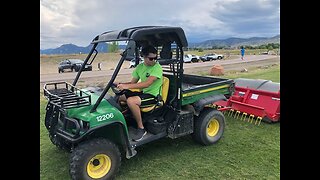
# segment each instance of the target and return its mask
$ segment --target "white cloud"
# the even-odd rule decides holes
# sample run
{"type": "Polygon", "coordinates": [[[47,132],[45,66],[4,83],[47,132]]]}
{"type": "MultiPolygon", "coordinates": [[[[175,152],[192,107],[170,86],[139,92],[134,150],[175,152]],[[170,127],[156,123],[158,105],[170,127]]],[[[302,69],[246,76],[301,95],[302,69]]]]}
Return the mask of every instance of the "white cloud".
{"type": "Polygon", "coordinates": [[[72,43],[81,46],[87,46],[95,36],[106,31],[126,28],[134,26],[149,25],[158,25],[179,26],[184,29],[188,39],[192,41],[198,41],[231,37],[271,36],[275,35],[280,33],[279,25],[280,19],[280,4],[279,0],[203,0],[199,1],[195,0],[164,0],[160,1],[156,0],[127,0],[123,1],[105,0],[92,0],[88,1],[78,0],[40,0],[40,45],[41,49],[51,48],[55,48],[63,44],[72,43]]]}

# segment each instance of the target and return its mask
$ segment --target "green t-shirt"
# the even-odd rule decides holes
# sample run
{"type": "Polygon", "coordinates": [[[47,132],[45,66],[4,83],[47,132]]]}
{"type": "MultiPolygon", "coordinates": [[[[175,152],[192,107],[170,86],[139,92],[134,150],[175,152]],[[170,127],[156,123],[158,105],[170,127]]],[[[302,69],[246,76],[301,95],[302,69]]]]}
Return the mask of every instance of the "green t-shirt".
{"type": "Polygon", "coordinates": [[[139,64],[134,70],[132,73],[132,76],[137,79],[138,79],[142,82],[146,81],[149,76],[152,76],[157,77],[157,81],[156,79],[149,87],[143,89],[143,93],[148,93],[153,95],[156,96],[159,94],[162,95],[162,90],[161,92],[163,77],[163,73],[161,65],[158,62],[154,64],[156,65],[151,66],[147,66],[143,63],[139,64]]]}

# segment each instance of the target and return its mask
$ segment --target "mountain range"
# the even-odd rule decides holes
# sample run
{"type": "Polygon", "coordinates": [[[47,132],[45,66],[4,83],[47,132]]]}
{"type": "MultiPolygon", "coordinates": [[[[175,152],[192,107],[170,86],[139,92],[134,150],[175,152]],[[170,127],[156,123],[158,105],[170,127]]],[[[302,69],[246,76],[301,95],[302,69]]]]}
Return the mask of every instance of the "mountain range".
{"type": "Polygon", "coordinates": [[[277,35],[273,37],[261,37],[241,38],[233,38],[235,37],[225,39],[217,40],[208,40],[198,43],[189,43],[189,47],[191,48],[195,47],[196,48],[210,48],[214,46],[219,47],[225,47],[234,48],[240,46],[244,46],[248,45],[253,46],[257,46],[270,43],[279,43],[280,45],[280,35],[277,35]]]}
{"type": "MultiPolygon", "coordinates": [[[[189,42],[189,47],[192,48],[203,48],[220,47],[224,47],[233,48],[244,45],[257,46],[270,43],[280,43],[280,35],[277,35],[273,37],[262,37],[240,38],[236,38],[234,37],[225,39],[213,40],[207,40],[202,42],[196,43],[189,42]]],[[[42,50],[40,48],[40,54],[77,54],[82,53],[84,54],[89,53],[92,47],[92,44],[89,45],[85,47],[81,47],[73,44],[64,44],[57,48],[46,49],[42,50]]],[[[108,52],[108,44],[106,43],[100,43],[96,49],[100,52],[108,52]]],[[[125,47],[121,44],[118,48],[122,49],[125,47]]]]}

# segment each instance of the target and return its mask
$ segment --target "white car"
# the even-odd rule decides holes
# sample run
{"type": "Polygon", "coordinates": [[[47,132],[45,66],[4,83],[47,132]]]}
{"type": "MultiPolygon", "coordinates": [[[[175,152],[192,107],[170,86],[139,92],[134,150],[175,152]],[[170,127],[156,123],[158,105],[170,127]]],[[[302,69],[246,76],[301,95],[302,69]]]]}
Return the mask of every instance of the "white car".
{"type": "Polygon", "coordinates": [[[184,58],[184,62],[187,63],[195,62],[199,62],[200,58],[199,56],[190,54],[185,54],[183,60],[184,58]]]}
{"type": "MultiPolygon", "coordinates": [[[[129,68],[134,68],[135,66],[135,58],[131,60],[130,59],[129,68]]],[[[143,63],[145,61],[142,59],[141,58],[139,63],[143,63]]]]}
{"type": "Polygon", "coordinates": [[[205,54],[205,55],[200,57],[201,60],[204,61],[209,61],[213,60],[222,59],[224,58],[224,55],[223,54],[209,53],[210,54],[205,54]]]}

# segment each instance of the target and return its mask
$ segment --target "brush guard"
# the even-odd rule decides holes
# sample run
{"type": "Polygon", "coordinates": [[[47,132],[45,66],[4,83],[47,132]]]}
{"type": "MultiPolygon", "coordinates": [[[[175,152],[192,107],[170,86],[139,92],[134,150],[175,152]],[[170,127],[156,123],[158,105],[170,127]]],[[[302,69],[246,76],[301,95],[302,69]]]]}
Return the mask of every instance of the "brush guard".
{"type": "Polygon", "coordinates": [[[48,83],[44,85],[44,95],[52,105],[54,105],[62,109],[66,109],[85,106],[91,105],[91,97],[89,94],[66,82],[55,82],[53,83],[48,83]]]}
{"type": "Polygon", "coordinates": [[[48,99],[48,103],[46,109],[45,126],[49,132],[49,136],[51,140],[54,144],[63,148],[69,147],[65,149],[70,149],[68,143],[79,137],[80,133],[80,130],[88,129],[88,124],[85,124],[83,121],[67,117],[66,113],[66,109],[82,107],[91,105],[91,95],[66,82],[55,82],[53,83],[48,83],[44,85],[44,96],[48,99]],[[67,144],[65,140],[69,141],[67,144]]]}

